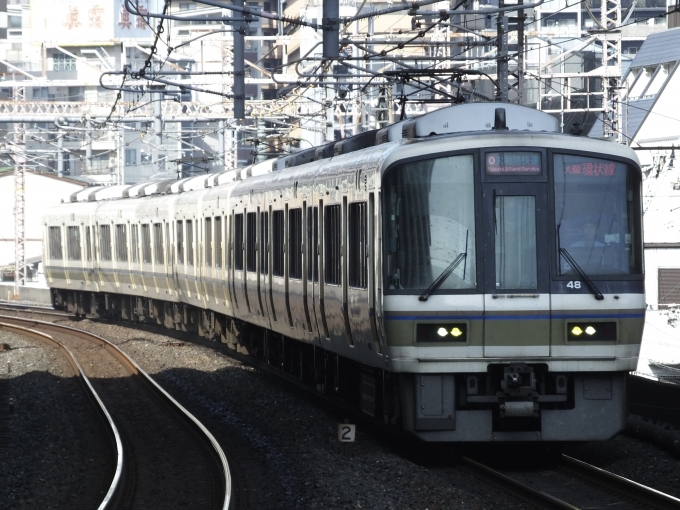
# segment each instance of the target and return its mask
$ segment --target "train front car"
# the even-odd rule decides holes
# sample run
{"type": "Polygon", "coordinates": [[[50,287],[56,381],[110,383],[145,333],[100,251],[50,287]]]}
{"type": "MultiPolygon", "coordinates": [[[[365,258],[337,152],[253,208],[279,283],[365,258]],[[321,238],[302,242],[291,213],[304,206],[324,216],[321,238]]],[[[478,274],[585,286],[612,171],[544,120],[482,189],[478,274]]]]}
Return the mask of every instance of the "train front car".
{"type": "MultiPolygon", "coordinates": [[[[382,178],[384,323],[390,354],[390,370],[399,374],[401,416],[405,429],[428,441],[563,441],[608,439],[624,428],[626,412],[625,375],[636,368],[643,327],[645,305],[643,272],[640,192],[641,174],[637,158],[629,148],[609,142],[549,133],[553,119],[506,104],[508,131],[500,114],[494,129],[456,136],[435,136],[408,144],[387,165],[382,178]]],[[[484,122],[493,123],[493,110],[476,105],[484,122]]]]}

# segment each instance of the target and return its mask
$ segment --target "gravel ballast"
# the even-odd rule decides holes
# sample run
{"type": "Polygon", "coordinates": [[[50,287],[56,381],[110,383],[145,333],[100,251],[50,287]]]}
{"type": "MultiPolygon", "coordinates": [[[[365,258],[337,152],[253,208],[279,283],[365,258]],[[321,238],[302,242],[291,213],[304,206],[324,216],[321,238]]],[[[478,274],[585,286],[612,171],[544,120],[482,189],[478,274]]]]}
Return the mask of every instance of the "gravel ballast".
{"type": "MultiPolygon", "coordinates": [[[[275,501],[279,509],[302,508],[440,509],[521,508],[521,503],[513,501],[483,480],[431,460],[360,422],[357,428],[356,444],[342,445],[337,442],[337,425],[347,417],[339,410],[271,375],[263,373],[228,356],[226,346],[165,336],[163,330],[152,331],[85,320],[75,323],[67,320],[63,322],[103,336],[119,346],[208,427],[222,445],[233,444],[235,436],[244,444],[257,467],[252,475],[266,477],[252,481],[269,501],[275,501]]],[[[641,449],[614,443],[575,445],[566,449],[570,455],[669,493],[672,487],[679,488],[680,462],[651,446],[659,455],[640,453],[641,449]],[[659,458],[659,469],[654,464],[659,458]]],[[[33,362],[32,370],[50,373],[49,363],[37,368],[28,353],[14,348],[12,379],[29,370],[26,365],[33,362]]],[[[30,454],[40,458],[42,439],[28,437],[21,448],[34,451],[30,454]]],[[[235,490],[244,490],[251,473],[234,473],[243,480],[235,484],[235,490]]],[[[0,508],[29,508],[21,505],[6,506],[0,490],[0,508]]],[[[32,484],[34,497],[40,493],[42,484],[32,484]]],[[[261,508],[253,496],[251,508],[261,508]]],[[[7,354],[0,353],[0,364],[7,354]]],[[[229,445],[224,451],[229,458],[229,445]]]]}

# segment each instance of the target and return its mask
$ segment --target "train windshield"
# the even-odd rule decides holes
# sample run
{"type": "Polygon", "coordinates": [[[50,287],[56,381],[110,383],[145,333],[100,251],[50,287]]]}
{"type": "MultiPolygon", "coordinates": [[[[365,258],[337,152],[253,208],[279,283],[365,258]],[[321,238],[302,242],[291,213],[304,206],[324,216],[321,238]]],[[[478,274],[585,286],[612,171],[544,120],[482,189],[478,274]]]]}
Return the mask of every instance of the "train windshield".
{"type": "Polygon", "coordinates": [[[640,224],[636,219],[639,215],[640,178],[630,166],[620,162],[597,158],[587,155],[554,155],[555,209],[560,274],[571,275],[577,272],[568,261],[570,255],[576,263],[588,276],[609,275],[630,275],[642,273],[641,246],[642,241],[640,224]]]}
{"type": "Polygon", "coordinates": [[[436,286],[436,292],[476,288],[475,226],[474,203],[474,160],[471,154],[417,161],[399,166],[387,172],[383,185],[386,217],[386,248],[385,281],[388,289],[427,289],[436,286]]]}

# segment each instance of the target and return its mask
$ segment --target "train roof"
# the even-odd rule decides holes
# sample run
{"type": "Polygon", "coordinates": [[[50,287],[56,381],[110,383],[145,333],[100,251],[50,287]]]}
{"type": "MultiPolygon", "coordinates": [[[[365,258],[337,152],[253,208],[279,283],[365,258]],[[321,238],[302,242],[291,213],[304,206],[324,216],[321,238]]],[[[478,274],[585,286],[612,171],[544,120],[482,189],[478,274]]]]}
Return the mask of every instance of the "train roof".
{"type": "Polygon", "coordinates": [[[71,202],[119,199],[165,194],[178,194],[186,191],[209,188],[322,160],[391,142],[409,139],[420,139],[436,135],[443,135],[490,131],[515,131],[553,133],[559,133],[559,125],[556,118],[535,109],[508,103],[466,103],[443,108],[414,118],[401,121],[382,129],[367,131],[342,140],[311,148],[280,158],[238,169],[232,169],[215,174],[209,174],[177,180],[144,183],[132,186],[126,185],[92,189],[74,193],[71,197],[71,202]]]}

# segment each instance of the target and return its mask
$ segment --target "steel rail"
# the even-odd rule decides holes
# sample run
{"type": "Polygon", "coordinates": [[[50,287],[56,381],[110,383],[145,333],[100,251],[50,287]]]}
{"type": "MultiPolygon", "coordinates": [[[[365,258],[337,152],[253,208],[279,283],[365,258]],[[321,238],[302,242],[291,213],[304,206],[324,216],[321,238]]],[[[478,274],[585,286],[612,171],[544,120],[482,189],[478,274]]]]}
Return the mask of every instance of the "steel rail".
{"type": "Polygon", "coordinates": [[[594,480],[599,484],[610,488],[618,493],[624,494],[632,499],[659,509],[668,510],[680,508],[680,499],[674,497],[649,487],[602,469],[566,455],[562,455],[561,460],[568,469],[575,471],[581,475],[590,479],[594,480]]]}
{"type": "MultiPolygon", "coordinates": [[[[126,366],[133,373],[139,376],[163,397],[182,413],[210,442],[220,460],[224,478],[225,495],[222,510],[228,510],[231,499],[231,476],[226,455],[215,438],[206,427],[183,406],[166,391],[131,358],[126,355],[121,349],[101,336],[70,326],[55,324],[39,320],[0,315],[0,321],[8,322],[8,327],[14,323],[37,325],[44,329],[56,331],[62,334],[66,332],[95,342],[103,347],[126,366]]],[[[101,506],[99,510],[105,510],[101,506]]]]}
{"type": "MultiPolygon", "coordinates": [[[[115,474],[107,493],[98,508],[98,510],[105,510],[109,509],[119,489],[124,465],[123,447],[120,434],[111,416],[81,366],[77,359],[67,346],[47,334],[20,325],[4,322],[0,322],[0,329],[7,329],[23,335],[32,337],[54,346],[63,351],[65,356],[79,380],[83,385],[93,399],[97,402],[98,406],[97,410],[101,412],[105,417],[115,441],[116,457],[117,457],[115,474]]],[[[25,322],[36,322],[29,320],[25,320],[25,322]]]]}

